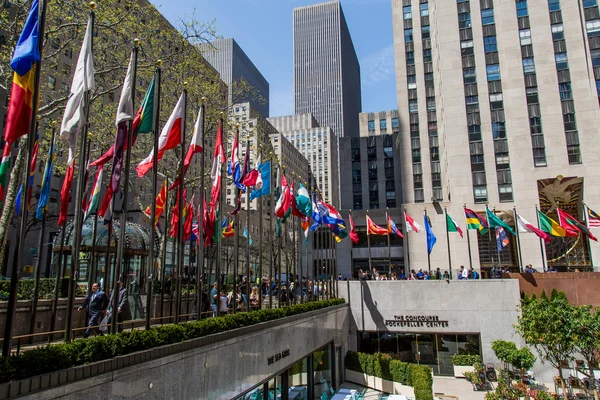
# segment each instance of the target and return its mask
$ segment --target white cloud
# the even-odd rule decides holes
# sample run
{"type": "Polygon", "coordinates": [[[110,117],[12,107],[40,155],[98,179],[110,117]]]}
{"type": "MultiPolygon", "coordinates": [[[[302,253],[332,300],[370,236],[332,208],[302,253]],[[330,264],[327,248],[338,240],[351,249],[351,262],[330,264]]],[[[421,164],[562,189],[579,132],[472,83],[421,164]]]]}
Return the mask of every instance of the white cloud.
{"type": "Polygon", "coordinates": [[[269,114],[274,117],[279,116],[292,115],[294,112],[294,90],[293,85],[289,85],[291,86],[276,89],[271,91],[270,100],[270,110],[269,114]]]}
{"type": "Polygon", "coordinates": [[[368,55],[360,60],[361,68],[361,78],[364,85],[369,86],[376,85],[394,78],[395,69],[394,68],[394,47],[392,43],[390,45],[368,55]]]}

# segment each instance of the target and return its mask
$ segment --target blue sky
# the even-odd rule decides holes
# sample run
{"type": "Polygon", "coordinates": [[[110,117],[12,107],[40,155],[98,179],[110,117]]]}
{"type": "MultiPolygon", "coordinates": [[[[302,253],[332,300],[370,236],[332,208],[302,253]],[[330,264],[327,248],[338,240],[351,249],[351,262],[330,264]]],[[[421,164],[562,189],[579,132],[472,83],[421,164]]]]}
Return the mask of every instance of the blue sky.
{"type": "MultiPolygon", "coordinates": [[[[233,37],[266,78],[270,85],[270,116],[293,115],[293,65],[292,8],[321,2],[317,0],[150,0],[173,25],[177,26],[181,16],[190,15],[195,8],[195,16],[202,21],[216,20],[217,33],[224,38],[233,37]]],[[[394,72],[391,0],[341,0],[342,5],[361,67],[362,103],[363,111],[369,112],[389,110],[397,107],[394,72]]]]}

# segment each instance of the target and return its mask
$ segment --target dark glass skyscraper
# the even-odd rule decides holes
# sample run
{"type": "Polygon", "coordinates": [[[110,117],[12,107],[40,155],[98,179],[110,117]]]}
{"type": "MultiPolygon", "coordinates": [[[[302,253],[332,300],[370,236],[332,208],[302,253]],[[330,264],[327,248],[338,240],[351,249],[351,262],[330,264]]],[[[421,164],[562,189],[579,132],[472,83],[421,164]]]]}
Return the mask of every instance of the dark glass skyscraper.
{"type": "Polygon", "coordinates": [[[312,113],[321,126],[330,126],[338,137],[350,136],[355,137],[359,136],[358,115],[361,111],[360,67],[339,0],[332,1],[294,9],[294,70],[295,114],[312,113]]]}

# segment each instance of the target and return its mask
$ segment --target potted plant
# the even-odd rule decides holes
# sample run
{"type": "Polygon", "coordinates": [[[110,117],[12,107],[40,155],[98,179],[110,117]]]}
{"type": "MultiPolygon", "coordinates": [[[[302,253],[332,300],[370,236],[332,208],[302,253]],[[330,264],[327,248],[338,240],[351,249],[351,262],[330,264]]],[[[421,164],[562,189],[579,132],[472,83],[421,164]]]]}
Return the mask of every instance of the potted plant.
{"type": "Polygon", "coordinates": [[[481,361],[480,355],[470,354],[454,354],[451,358],[454,370],[454,376],[458,378],[466,377],[466,372],[475,372],[474,364],[481,361]]]}

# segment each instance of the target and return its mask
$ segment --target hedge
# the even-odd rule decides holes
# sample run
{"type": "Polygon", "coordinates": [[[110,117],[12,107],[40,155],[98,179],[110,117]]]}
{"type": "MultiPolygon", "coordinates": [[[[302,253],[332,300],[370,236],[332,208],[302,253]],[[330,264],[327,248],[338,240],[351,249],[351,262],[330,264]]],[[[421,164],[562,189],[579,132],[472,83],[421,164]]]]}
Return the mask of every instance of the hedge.
{"type": "Polygon", "coordinates": [[[467,354],[453,354],[451,357],[452,364],[455,366],[472,366],[476,363],[481,362],[481,358],[479,355],[467,354]]]}
{"type": "Polygon", "coordinates": [[[433,400],[433,383],[431,370],[428,366],[409,363],[394,359],[392,355],[383,353],[370,354],[348,351],[345,358],[345,368],[387,380],[396,382],[410,386],[414,388],[416,400],[433,400]]]}
{"type": "Polygon", "coordinates": [[[244,312],[179,324],[164,325],[146,330],[134,330],[111,335],[106,335],[85,339],[79,339],[69,343],[49,345],[26,351],[18,355],[0,359],[0,383],[27,378],[97,361],[105,360],[115,357],[160,346],[172,344],[234,329],[307,312],[344,303],[345,299],[333,299],[321,301],[312,302],[274,309],[266,309],[248,312],[244,312]]]}
{"type": "MultiPolygon", "coordinates": [[[[19,300],[29,300],[33,298],[35,279],[20,279],[19,282],[17,296],[19,300]]],[[[41,278],[39,282],[39,298],[43,299],[49,298],[53,297],[56,280],[55,278],[41,278]]],[[[10,279],[0,281],[0,301],[4,300],[8,300],[10,288],[10,279]]],[[[68,296],[68,286],[69,278],[63,278],[59,290],[59,297],[63,298],[68,296]]],[[[76,295],[80,296],[85,294],[80,286],[78,284],[76,295]]]]}

